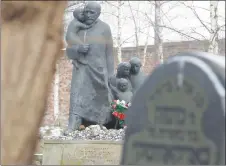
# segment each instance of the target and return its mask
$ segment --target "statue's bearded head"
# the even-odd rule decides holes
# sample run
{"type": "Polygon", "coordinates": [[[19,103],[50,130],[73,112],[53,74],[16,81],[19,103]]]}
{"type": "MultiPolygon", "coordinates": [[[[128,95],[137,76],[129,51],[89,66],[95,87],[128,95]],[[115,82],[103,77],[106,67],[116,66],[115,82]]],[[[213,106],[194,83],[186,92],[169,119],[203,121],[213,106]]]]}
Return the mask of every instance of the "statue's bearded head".
{"type": "Polygon", "coordinates": [[[84,15],[85,23],[88,25],[90,25],[94,23],[100,15],[101,11],[101,7],[99,3],[95,2],[88,2],[86,6],[84,8],[84,15]]]}
{"type": "Polygon", "coordinates": [[[120,78],[128,78],[130,76],[130,72],[131,66],[129,62],[122,62],[118,65],[117,72],[117,77],[120,78]]]}
{"type": "Polygon", "coordinates": [[[121,78],[117,80],[117,89],[121,91],[122,92],[123,92],[127,91],[129,84],[127,79],[121,78]]]}
{"type": "Polygon", "coordinates": [[[129,61],[131,65],[131,71],[130,69],[131,74],[138,74],[140,71],[140,69],[142,65],[141,64],[141,60],[139,58],[135,57],[133,57],[133,59],[132,57],[130,61],[129,61]]]}

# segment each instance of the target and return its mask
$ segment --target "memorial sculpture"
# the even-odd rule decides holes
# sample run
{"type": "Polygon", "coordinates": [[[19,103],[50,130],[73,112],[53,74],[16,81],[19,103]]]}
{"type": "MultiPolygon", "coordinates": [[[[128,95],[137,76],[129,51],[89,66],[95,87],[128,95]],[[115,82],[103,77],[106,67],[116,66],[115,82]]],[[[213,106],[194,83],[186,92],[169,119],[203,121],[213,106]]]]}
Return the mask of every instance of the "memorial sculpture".
{"type": "MultiPolygon", "coordinates": [[[[114,100],[120,100],[125,99],[125,100],[130,102],[132,97],[132,88],[131,83],[129,79],[130,75],[130,70],[131,66],[129,62],[121,62],[117,67],[117,71],[115,75],[111,77],[110,81],[109,82],[109,86],[111,90],[113,97],[114,100]],[[117,81],[121,79],[121,78],[125,79],[127,82],[126,87],[125,85],[126,90],[127,91],[123,92],[122,87],[120,87],[120,80],[119,82],[117,81]]],[[[119,127],[119,125],[117,125],[118,121],[116,120],[114,116],[112,116],[112,121],[105,127],[110,128],[115,128],[115,126],[117,126],[119,127]]],[[[121,82],[122,83],[124,84],[125,80],[124,82],[121,82]]]]}
{"type": "MultiPolygon", "coordinates": [[[[83,120],[90,122],[92,124],[107,124],[110,120],[111,122],[110,103],[112,100],[112,95],[110,89],[108,85],[109,78],[113,76],[114,72],[113,44],[111,31],[109,25],[102,21],[98,18],[101,12],[101,6],[96,2],[88,2],[84,8],[83,12],[84,16],[84,20],[83,23],[87,25],[87,29],[81,29],[77,34],[81,40],[82,38],[83,44],[68,45],[68,49],[70,48],[74,51],[68,51],[67,55],[73,62],[72,80],[71,83],[70,99],[69,122],[67,130],[64,132],[67,134],[79,128],[83,120]]],[[[76,32],[74,29],[69,27],[67,31],[67,41],[73,40],[72,34],[76,32]]],[[[75,23],[75,20],[71,21],[75,23]]]]}
{"type": "Polygon", "coordinates": [[[141,66],[142,66],[141,61],[138,57],[134,57],[130,59],[129,63],[131,64],[130,75],[130,79],[132,86],[133,93],[135,93],[143,83],[144,82],[146,77],[144,73],[140,70],[141,66]]]}
{"type": "Polygon", "coordinates": [[[85,53],[77,53],[77,50],[76,45],[80,44],[84,44],[84,38],[82,41],[78,35],[78,33],[80,30],[84,30],[90,28],[94,24],[88,25],[84,24],[85,19],[84,14],[84,10],[81,8],[76,8],[73,13],[74,19],[69,23],[66,35],[66,41],[68,45],[68,46],[66,49],[66,54],[69,55],[73,55],[72,63],[76,68],[77,64],[76,59],[80,58],[80,63],[83,62],[83,64],[87,64],[86,63],[86,62],[84,63],[84,59],[83,54],[85,53]],[[83,56],[83,61],[82,59],[83,56]]]}
{"type": "Polygon", "coordinates": [[[87,29],[91,28],[92,24],[90,25],[88,25],[84,24],[85,18],[84,19],[84,15],[83,11],[84,12],[82,8],[76,8],[73,13],[74,18],[70,23],[68,26],[68,29],[66,35],[66,41],[69,46],[73,45],[82,44],[83,44],[84,41],[79,38],[78,33],[81,30],[87,29]]]}
{"type": "Polygon", "coordinates": [[[134,96],[132,100],[132,104],[128,111],[126,120],[127,124],[127,128],[125,138],[121,165],[212,165],[225,165],[225,57],[199,52],[190,52],[188,53],[181,53],[168,59],[156,68],[139,89],[134,96]],[[139,115],[139,121],[136,119],[139,115]]]}
{"type": "Polygon", "coordinates": [[[132,86],[130,80],[130,72],[131,66],[129,62],[122,62],[118,64],[117,69],[116,75],[112,76],[110,80],[109,84],[112,90],[112,95],[113,93],[114,99],[118,100],[117,95],[117,89],[116,91],[117,84],[117,80],[121,78],[123,78],[127,80],[128,82],[128,90],[131,91],[132,91],[132,86]]]}
{"type": "Polygon", "coordinates": [[[121,101],[123,100],[124,101],[127,103],[130,103],[133,95],[132,91],[129,88],[129,81],[127,79],[123,78],[119,78],[118,80],[117,78],[117,84],[116,82],[117,88],[117,99],[121,101]]]}

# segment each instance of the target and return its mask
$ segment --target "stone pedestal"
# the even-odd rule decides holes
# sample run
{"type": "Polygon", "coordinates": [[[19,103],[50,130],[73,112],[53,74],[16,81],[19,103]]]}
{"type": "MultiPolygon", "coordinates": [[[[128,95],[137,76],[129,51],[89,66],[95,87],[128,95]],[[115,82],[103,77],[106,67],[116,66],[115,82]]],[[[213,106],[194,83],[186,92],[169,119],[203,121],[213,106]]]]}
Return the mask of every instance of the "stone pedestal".
{"type": "Polygon", "coordinates": [[[121,158],[121,156],[122,142],[116,141],[68,141],[52,140],[50,141],[44,141],[43,158],[42,164],[45,165],[119,165],[121,158]]]}

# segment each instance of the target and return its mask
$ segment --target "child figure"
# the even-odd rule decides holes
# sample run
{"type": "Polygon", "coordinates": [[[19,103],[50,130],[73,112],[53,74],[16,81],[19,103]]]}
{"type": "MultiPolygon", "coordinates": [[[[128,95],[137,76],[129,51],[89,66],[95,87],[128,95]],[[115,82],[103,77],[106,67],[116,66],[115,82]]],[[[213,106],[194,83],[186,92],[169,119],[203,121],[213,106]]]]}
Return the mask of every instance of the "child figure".
{"type": "Polygon", "coordinates": [[[83,9],[79,8],[76,8],[73,13],[74,18],[75,19],[71,21],[68,27],[67,33],[66,35],[66,39],[67,43],[69,46],[72,45],[83,44],[83,41],[81,41],[78,35],[79,30],[82,30],[90,28],[93,25],[89,25],[89,26],[83,23],[85,21],[84,18],[83,9]]]}
{"type": "Polygon", "coordinates": [[[127,79],[123,78],[119,78],[118,80],[117,78],[117,97],[120,101],[124,100],[127,103],[131,102],[131,101],[133,94],[129,89],[129,83],[127,79]]]}
{"type": "Polygon", "coordinates": [[[134,57],[130,59],[129,63],[131,64],[130,75],[130,79],[132,86],[133,90],[133,94],[134,93],[138,90],[145,80],[146,79],[146,75],[141,71],[141,65],[142,67],[141,60],[139,58],[135,57],[134,57]]]}

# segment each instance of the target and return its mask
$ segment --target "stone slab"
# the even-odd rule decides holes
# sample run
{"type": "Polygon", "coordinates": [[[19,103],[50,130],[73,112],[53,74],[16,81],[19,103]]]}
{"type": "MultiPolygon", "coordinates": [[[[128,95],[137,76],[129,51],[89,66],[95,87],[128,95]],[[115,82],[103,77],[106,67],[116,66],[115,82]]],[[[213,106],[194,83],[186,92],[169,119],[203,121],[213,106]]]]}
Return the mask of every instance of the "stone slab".
{"type": "Polygon", "coordinates": [[[180,53],[180,54],[170,58],[163,64],[157,67],[136,94],[132,101],[132,105],[127,112],[127,127],[121,165],[154,165],[158,164],[165,165],[225,165],[225,80],[221,78],[225,75],[225,64],[221,61],[226,59],[215,55],[211,55],[204,53],[180,53]],[[220,62],[208,60],[205,56],[214,56],[211,58],[220,59],[220,62]]]}
{"type": "Polygon", "coordinates": [[[42,164],[45,165],[116,165],[120,164],[122,147],[122,142],[118,141],[74,141],[54,140],[47,140],[49,141],[44,141],[43,158],[42,164]]]}

